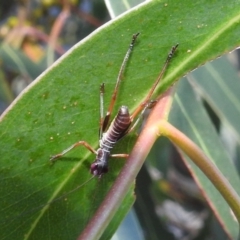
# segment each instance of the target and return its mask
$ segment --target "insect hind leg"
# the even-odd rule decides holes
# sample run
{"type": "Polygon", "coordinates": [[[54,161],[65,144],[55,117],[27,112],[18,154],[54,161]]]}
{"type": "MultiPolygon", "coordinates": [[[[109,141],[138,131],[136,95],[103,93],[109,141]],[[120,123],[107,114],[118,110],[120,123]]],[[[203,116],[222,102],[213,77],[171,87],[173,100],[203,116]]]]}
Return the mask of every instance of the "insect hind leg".
{"type": "Polygon", "coordinates": [[[132,114],[131,116],[132,120],[133,121],[136,116],[145,109],[147,105],[151,102],[150,99],[154,92],[161,79],[162,79],[165,72],[178,46],[178,44],[176,44],[176,45],[172,47],[165,61],[165,63],[157,78],[154,83],[147,95],[143,101],[135,110],[132,114]]]}
{"type": "Polygon", "coordinates": [[[59,158],[61,157],[73,149],[79,146],[83,146],[93,153],[96,154],[97,154],[96,150],[90,145],[85,141],[80,141],[78,142],[77,142],[68,148],[66,149],[62,152],[53,156],[51,156],[50,161],[54,162],[55,161],[59,158]]]}
{"type": "MultiPolygon", "coordinates": [[[[138,124],[140,120],[143,116],[147,109],[151,109],[152,108],[156,105],[157,101],[158,100],[152,100],[147,104],[146,104],[144,108],[136,120],[133,124],[125,133],[122,137],[123,137],[131,132],[135,129],[138,124]]],[[[133,118],[132,120],[134,120],[133,118]]]]}
{"type": "Polygon", "coordinates": [[[108,109],[107,113],[103,121],[100,132],[104,132],[107,128],[108,127],[111,115],[116,101],[117,95],[121,80],[122,80],[124,71],[127,63],[133,50],[134,45],[136,41],[136,40],[140,33],[135,33],[137,34],[133,34],[132,39],[127,52],[125,56],[119,71],[116,83],[108,109]]]}

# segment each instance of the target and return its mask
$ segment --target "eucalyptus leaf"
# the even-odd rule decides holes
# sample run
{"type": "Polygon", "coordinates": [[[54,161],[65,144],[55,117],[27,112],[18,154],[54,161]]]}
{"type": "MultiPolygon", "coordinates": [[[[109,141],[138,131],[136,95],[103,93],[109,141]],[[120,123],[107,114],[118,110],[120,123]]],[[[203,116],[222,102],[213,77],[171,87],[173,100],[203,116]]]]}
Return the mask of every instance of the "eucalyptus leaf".
{"type": "MultiPolygon", "coordinates": [[[[173,110],[170,115],[170,122],[176,127],[182,131],[197,144],[210,159],[210,160],[214,162],[219,169],[228,180],[237,192],[239,195],[240,193],[239,187],[240,183],[238,174],[226,151],[222,143],[201,102],[199,102],[190,85],[187,81],[183,81],[178,84],[178,89],[174,98],[173,106],[173,110]]],[[[218,220],[226,231],[233,239],[237,239],[239,229],[237,221],[226,202],[217,190],[209,180],[194,163],[185,156],[184,158],[192,176],[200,188],[204,196],[204,197],[215,214],[218,220]]]]}

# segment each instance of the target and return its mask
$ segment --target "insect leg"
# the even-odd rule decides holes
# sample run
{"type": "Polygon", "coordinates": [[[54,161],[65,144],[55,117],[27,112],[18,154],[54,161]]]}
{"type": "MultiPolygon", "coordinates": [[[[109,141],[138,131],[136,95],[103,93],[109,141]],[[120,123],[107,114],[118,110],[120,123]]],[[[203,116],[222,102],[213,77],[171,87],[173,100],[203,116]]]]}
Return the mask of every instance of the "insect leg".
{"type": "Polygon", "coordinates": [[[136,120],[132,126],[128,130],[124,135],[124,136],[129,133],[133,131],[139,122],[141,118],[142,118],[144,114],[147,109],[150,109],[156,105],[157,101],[155,100],[151,100],[150,102],[146,104],[146,105],[136,120]]]}
{"type": "Polygon", "coordinates": [[[103,99],[104,95],[104,84],[103,82],[100,86],[100,119],[99,134],[99,139],[102,139],[103,128],[104,114],[104,97],[103,99]]]}
{"type": "Polygon", "coordinates": [[[66,153],[79,146],[83,146],[93,153],[96,154],[97,154],[96,150],[91,147],[87,142],[83,141],[80,141],[76,143],[71,146],[65,150],[63,152],[53,156],[50,159],[50,161],[54,161],[66,154],[66,153]]]}
{"type": "Polygon", "coordinates": [[[143,101],[134,111],[131,116],[132,122],[134,119],[146,106],[148,104],[151,97],[159,82],[162,78],[172,57],[176,50],[178,46],[178,44],[174,46],[173,46],[171,50],[168,55],[164,65],[160,73],[155,82],[151,88],[145,99],[143,101]]]}
{"type": "Polygon", "coordinates": [[[117,158],[126,158],[130,155],[128,154],[111,154],[110,157],[117,158]]]}
{"type": "Polygon", "coordinates": [[[103,132],[107,129],[111,114],[115,103],[119,86],[121,81],[123,77],[123,73],[125,69],[126,65],[127,62],[133,49],[135,42],[137,38],[140,33],[137,33],[132,36],[132,40],[130,44],[127,52],[122,63],[117,79],[117,80],[114,91],[113,92],[110,104],[106,115],[103,122],[102,129],[103,132]]]}

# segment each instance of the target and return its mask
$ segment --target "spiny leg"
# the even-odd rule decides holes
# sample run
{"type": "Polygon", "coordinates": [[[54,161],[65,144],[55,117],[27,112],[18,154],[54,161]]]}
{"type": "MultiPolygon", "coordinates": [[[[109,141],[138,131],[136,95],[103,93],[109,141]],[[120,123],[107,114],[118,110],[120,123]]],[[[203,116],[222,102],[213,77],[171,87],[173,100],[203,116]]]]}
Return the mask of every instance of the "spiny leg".
{"type": "Polygon", "coordinates": [[[160,73],[152,87],[146,97],[143,101],[135,110],[132,114],[131,116],[132,122],[134,119],[148,104],[151,97],[159,82],[162,78],[172,57],[176,50],[178,46],[178,44],[174,45],[168,55],[164,65],[160,73]]]}
{"type": "Polygon", "coordinates": [[[170,52],[169,53],[162,70],[161,71],[157,79],[144,100],[135,110],[131,116],[131,121],[133,122],[136,116],[140,113],[139,117],[137,119],[133,124],[124,134],[121,138],[133,131],[139,122],[141,118],[144,114],[146,110],[151,108],[154,107],[157,102],[156,100],[150,100],[151,97],[154,91],[162,77],[172,57],[178,46],[178,44],[174,46],[173,46],[170,52]]]}
{"type": "Polygon", "coordinates": [[[124,71],[129,58],[134,46],[135,42],[137,38],[140,33],[137,33],[132,36],[132,40],[129,46],[129,48],[125,56],[123,61],[118,75],[117,80],[114,91],[113,92],[110,104],[106,115],[102,125],[102,130],[101,128],[100,132],[104,132],[107,128],[109,123],[110,117],[115,103],[119,86],[123,76],[123,73],[124,71]]]}
{"type": "Polygon", "coordinates": [[[82,145],[83,146],[93,153],[96,154],[97,154],[96,150],[91,147],[87,142],[83,141],[80,141],[76,143],[71,146],[65,150],[63,152],[53,156],[50,159],[50,161],[56,161],[56,160],[64,155],[73,149],[77,147],[82,145]]]}

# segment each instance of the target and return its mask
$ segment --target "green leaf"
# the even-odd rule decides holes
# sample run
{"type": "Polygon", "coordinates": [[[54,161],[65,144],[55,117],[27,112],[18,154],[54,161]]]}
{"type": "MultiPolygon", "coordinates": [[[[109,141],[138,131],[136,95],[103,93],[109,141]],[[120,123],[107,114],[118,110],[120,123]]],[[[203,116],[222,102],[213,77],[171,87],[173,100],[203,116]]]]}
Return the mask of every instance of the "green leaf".
{"type": "MultiPolygon", "coordinates": [[[[173,109],[170,116],[170,122],[193,140],[216,165],[238,193],[240,194],[239,188],[240,182],[239,177],[234,166],[228,156],[220,140],[218,135],[205,111],[204,107],[196,98],[186,78],[178,84],[178,89],[174,98],[173,109]]],[[[196,182],[199,186],[205,198],[217,217],[224,227],[225,231],[234,239],[236,239],[238,235],[238,224],[226,202],[214,186],[195,164],[185,156],[187,166],[196,182]]]]}
{"type": "Polygon", "coordinates": [[[230,63],[226,58],[223,57],[221,58],[209,63],[190,74],[189,78],[203,97],[209,104],[218,116],[221,122],[225,122],[229,127],[233,129],[239,143],[240,143],[240,127],[239,123],[240,115],[240,98],[239,94],[240,90],[239,78],[236,70],[230,63]]]}
{"type": "MultiPolygon", "coordinates": [[[[121,85],[121,90],[113,116],[120,105],[128,105],[131,111],[138,105],[140,100],[145,96],[154,80],[158,74],[172,45],[180,43],[179,50],[173,59],[159,88],[158,93],[163,92],[178,79],[192,69],[217,56],[233,49],[239,44],[240,28],[238,23],[240,19],[239,12],[240,7],[237,1],[228,3],[221,1],[214,2],[204,1],[193,2],[189,1],[178,2],[172,1],[154,1],[148,2],[128,13],[110,22],[92,34],[73,48],[43,74],[28,88],[21,95],[1,118],[0,131],[1,175],[0,190],[1,220],[0,239],[75,239],[82,230],[115,179],[118,172],[124,164],[124,160],[109,160],[110,172],[99,181],[94,179],[77,191],[46,207],[41,207],[41,211],[36,212],[38,206],[42,206],[83,183],[90,178],[89,167],[94,158],[86,149],[80,148],[73,151],[52,166],[49,162],[49,156],[60,152],[79,140],[84,140],[88,142],[94,147],[98,147],[99,99],[99,86],[103,81],[106,85],[105,106],[108,106],[120,66],[133,33],[141,32],[133,53],[126,70],[124,80],[121,85]]],[[[114,149],[113,153],[125,153],[130,152],[136,135],[124,138],[114,149]]],[[[129,207],[134,199],[130,191],[127,203],[123,204],[129,207]]],[[[126,213],[125,209],[121,217],[126,213]]]]}

